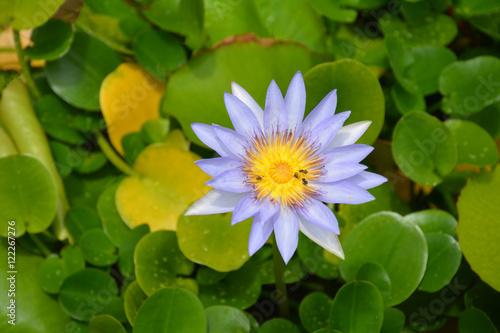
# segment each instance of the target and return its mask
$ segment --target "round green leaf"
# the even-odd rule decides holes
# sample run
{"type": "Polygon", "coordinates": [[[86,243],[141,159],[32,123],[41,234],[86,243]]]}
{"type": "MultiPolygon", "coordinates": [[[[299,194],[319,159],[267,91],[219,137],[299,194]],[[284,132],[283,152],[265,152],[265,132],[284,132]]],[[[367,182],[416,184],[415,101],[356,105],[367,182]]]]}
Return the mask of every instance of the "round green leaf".
{"type": "Polygon", "coordinates": [[[329,296],[321,292],[313,292],[305,297],[300,304],[299,309],[299,314],[302,325],[306,328],[308,332],[313,332],[319,329],[329,327],[329,319],[330,311],[333,301],[329,296]]]}
{"type": "Polygon", "coordinates": [[[446,120],[445,124],[450,130],[456,141],[458,152],[458,164],[468,164],[482,167],[495,164],[498,160],[498,152],[495,142],[488,132],[473,122],[459,119],[446,120]]]}
{"type": "Polygon", "coordinates": [[[49,20],[48,22],[34,30],[31,36],[31,40],[34,44],[34,46],[28,46],[23,53],[31,59],[37,59],[54,60],[59,58],[65,54],[70,48],[73,38],[73,30],[69,24],[59,20],[49,20]]]}
{"type": "Polygon", "coordinates": [[[148,145],[144,141],[143,136],[139,133],[132,133],[125,135],[122,139],[122,146],[124,150],[125,155],[125,159],[129,165],[133,165],[137,157],[140,153],[148,145]]]}
{"type": "Polygon", "coordinates": [[[161,230],[148,234],[141,239],[137,245],[134,252],[135,272],[139,285],[146,295],[150,296],[159,289],[169,286],[176,287],[181,286],[176,275],[190,275],[194,267],[193,263],[186,259],[178,247],[176,233],[171,231],[165,231],[161,230]]]}
{"type": "Polygon", "coordinates": [[[170,130],[170,119],[159,118],[161,119],[155,119],[147,121],[142,127],[140,133],[145,142],[149,144],[155,143],[159,143],[164,142],[168,135],[170,130]]]}
{"type": "Polygon", "coordinates": [[[383,322],[383,300],[378,290],[373,284],[363,281],[356,281],[345,284],[337,293],[333,301],[330,316],[330,328],[337,329],[345,333],[379,333],[383,322]]]}
{"type": "MultiPolygon", "coordinates": [[[[497,314],[500,306],[500,293],[491,288],[490,286],[481,281],[481,282],[478,281],[473,287],[467,290],[465,294],[464,301],[466,308],[469,309],[474,308],[479,309],[487,314],[496,327],[500,327],[500,318],[497,314]]],[[[467,286],[461,286],[461,290],[465,290],[467,286]]]]}
{"type": "Polygon", "coordinates": [[[364,120],[370,120],[372,123],[366,132],[358,141],[358,143],[372,144],[378,136],[381,130],[384,120],[384,99],[383,92],[377,78],[370,69],[363,64],[355,60],[349,59],[344,59],[337,61],[318,65],[307,72],[304,76],[307,94],[306,113],[310,112],[331,90],[337,89],[338,100],[336,111],[338,113],[342,111],[351,110],[352,112],[345,125],[364,120]],[[358,98],[361,91],[364,98],[358,98]]]}
{"type": "Polygon", "coordinates": [[[412,223],[416,225],[421,229],[424,234],[439,233],[444,233],[454,237],[456,236],[455,231],[457,224],[456,219],[450,214],[442,210],[423,210],[405,216],[403,221],[412,223]]]}
{"type": "Polygon", "coordinates": [[[454,238],[447,234],[432,234],[425,234],[428,248],[428,260],[425,274],[419,287],[419,290],[430,292],[435,292],[443,288],[450,282],[460,266],[462,256],[459,244],[454,238]]]}
{"type": "Polygon", "coordinates": [[[55,215],[57,202],[55,186],[49,172],[39,160],[33,157],[25,155],[13,155],[0,158],[0,173],[2,177],[0,184],[0,217],[3,222],[5,227],[0,230],[0,235],[7,237],[7,229],[6,225],[7,221],[15,221],[15,236],[18,237],[23,235],[27,231],[31,233],[38,233],[43,231],[49,227],[55,215]]]}
{"type": "Polygon", "coordinates": [[[66,275],[66,271],[62,261],[60,260],[58,255],[52,254],[43,261],[39,273],[40,285],[45,292],[53,294],[58,293],[59,289],[62,284],[62,282],[66,275]]]}
{"type": "Polygon", "coordinates": [[[102,271],[94,269],[83,269],[67,277],[64,281],[60,289],[59,299],[61,307],[71,316],[76,319],[84,321],[92,319],[96,315],[104,313],[108,313],[109,308],[113,305],[114,300],[118,299],[121,303],[121,299],[117,297],[118,289],[116,282],[111,276],[102,271]]]}
{"type": "Polygon", "coordinates": [[[487,283],[495,289],[500,291],[500,276],[498,273],[500,270],[500,242],[498,242],[497,236],[500,232],[500,226],[497,222],[500,214],[500,207],[497,202],[500,202],[500,193],[498,189],[500,186],[500,168],[497,167],[492,173],[485,172],[475,179],[469,180],[463,189],[457,205],[458,211],[460,218],[457,231],[460,247],[465,257],[474,271],[487,283]]]}
{"type": "Polygon", "coordinates": [[[196,278],[197,282],[201,285],[209,285],[214,284],[218,282],[227,276],[228,272],[219,272],[208,267],[202,266],[200,266],[196,272],[196,278]]]}
{"type": "Polygon", "coordinates": [[[89,333],[126,333],[125,329],[119,321],[115,318],[109,315],[100,315],[93,318],[89,323],[89,333]]]}
{"type": "Polygon", "coordinates": [[[481,15],[486,13],[493,12],[500,9],[500,3],[494,0],[461,0],[457,1],[455,9],[461,14],[468,16],[472,16],[481,15]]]}
{"type": "Polygon", "coordinates": [[[469,115],[477,112],[489,105],[500,100],[500,60],[495,57],[489,56],[480,56],[469,60],[454,62],[443,69],[439,79],[439,89],[441,94],[444,95],[443,101],[442,110],[452,115],[463,116],[469,115]]]}
{"type": "Polygon", "coordinates": [[[174,70],[180,65],[186,62],[187,55],[182,43],[178,38],[170,34],[156,30],[151,29],[145,31],[138,36],[134,44],[134,50],[137,61],[147,70],[152,74],[161,79],[165,79],[168,74],[174,70]]]}
{"type": "Polygon", "coordinates": [[[477,124],[486,130],[491,136],[496,141],[500,136],[500,102],[496,102],[486,107],[479,112],[467,117],[467,119],[477,124]]]}
{"type": "Polygon", "coordinates": [[[88,151],[84,156],[80,164],[75,167],[76,171],[81,174],[87,174],[92,173],[100,169],[107,163],[107,159],[105,155],[100,151],[96,151],[92,152],[88,151]]]}
{"type": "Polygon", "coordinates": [[[140,308],[147,298],[147,296],[142,290],[135,279],[127,288],[124,295],[124,309],[128,320],[132,326],[134,326],[136,318],[140,308]]]}
{"type": "Polygon", "coordinates": [[[150,232],[149,225],[141,225],[131,230],[130,230],[124,243],[119,249],[118,265],[119,267],[120,273],[126,277],[135,277],[134,251],[137,244],[142,237],[150,232]]]}
{"type": "Polygon", "coordinates": [[[248,318],[243,311],[232,307],[226,306],[213,306],[205,309],[205,314],[207,319],[208,327],[208,333],[249,333],[251,329],[250,322],[248,318]]]}
{"type": "Polygon", "coordinates": [[[67,275],[70,275],[76,272],[85,268],[85,263],[83,255],[80,248],[77,246],[68,246],[63,248],[60,253],[65,270],[67,275]]]}
{"type": "Polygon", "coordinates": [[[198,298],[188,291],[181,289],[164,288],[159,290],[148,298],[144,303],[140,309],[135,322],[134,329],[134,333],[166,332],[187,333],[207,333],[207,326],[205,313],[202,305],[198,298]]]}
{"type": "Polygon", "coordinates": [[[53,91],[64,100],[75,107],[90,111],[96,111],[100,109],[99,100],[99,92],[101,84],[105,77],[114,70],[122,62],[117,53],[100,41],[83,33],[75,33],[74,41],[68,53],[58,60],[47,62],[45,69],[47,79],[53,91]]]}
{"type": "Polygon", "coordinates": [[[116,254],[116,249],[112,243],[108,239],[102,229],[92,229],[84,232],[81,237],[79,244],[82,250],[83,255],[86,261],[93,265],[103,267],[109,266],[116,262],[118,258],[116,254]]]}
{"type": "Polygon", "coordinates": [[[369,216],[353,229],[344,241],[343,246],[346,260],[340,262],[340,271],[343,278],[347,281],[354,280],[359,269],[364,264],[370,262],[380,264],[388,275],[392,284],[390,295],[385,305],[390,306],[401,303],[413,293],[419,284],[424,274],[427,260],[427,246],[424,235],[420,229],[411,223],[405,223],[400,215],[388,212],[381,212],[369,216]]]}
{"type": "Polygon", "coordinates": [[[460,333],[474,333],[478,332],[485,333],[499,333],[496,329],[488,316],[482,310],[472,308],[465,311],[460,315],[459,320],[459,329],[460,333]]]}
{"type": "Polygon", "coordinates": [[[391,282],[389,277],[387,273],[381,265],[376,263],[368,262],[361,266],[356,274],[356,280],[365,281],[371,282],[379,291],[385,303],[387,303],[390,298],[391,290],[391,282]]]}
{"type": "Polygon", "coordinates": [[[396,163],[403,173],[413,180],[423,185],[434,186],[442,181],[442,178],[452,171],[457,161],[458,155],[455,141],[452,134],[447,127],[436,118],[421,111],[415,111],[407,114],[397,123],[393,133],[393,140],[392,151],[396,163]]]}
{"type": "Polygon", "coordinates": [[[21,30],[32,29],[42,25],[51,17],[55,14],[64,1],[65,0],[56,0],[49,2],[33,0],[15,0],[7,2],[0,5],[0,24],[4,25],[5,24],[11,25],[15,30],[21,30]]]}
{"type": "Polygon", "coordinates": [[[265,322],[263,323],[258,332],[261,333],[279,333],[283,332],[292,333],[300,333],[300,332],[296,325],[294,324],[290,321],[285,319],[279,318],[275,318],[265,322]]]}
{"type": "Polygon", "coordinates": [[[77,242],[79,242],[82,235],[87,231],[91,229],[101,229],[101,223],[98,216],[94,211],[89,208],[82,206],[78,206],[70,209],[67,213],[65,219],[65,223],[66,227],[73,238],[77,242]]]}
{"type": "Polygon", "coordinates": [[[403,88],[400,84],[395,84],[391,90],[391,94],[394,101],[395,105],[399,112],[403,115],[412,111],[421,111],[426,109],[426,106],[424,96],[418,93],[413,93],[409,92],[403,88]]]}
{"type": "Polygon", "coordinates": [[[380,333],[398,333],[402,332],[405,324],[405,314],[400,310],[396,308],[384,308],[384,317],[382,327],[380,333]]]}
{"type": "Polygon", "coordinates": [[[172,115],[178,120],[189,139],[196,143],[202,144],[190,127],[192,122],[213,123],[227,127],[232,127],[230,120],[224,105],[223,96],[224,91],[230,91],[231,81],[235,81],[247,90],[260,105],[264,105],[268,85],[274,79],[284,92],[295,72],[300,70],[304,72],[317,63],[319,58],[313,55],[306,49],[298,45],[285,42],[269,42],[265,44],[254,41],[242,41],[222,45],[212,50],[205,52],[194,58],[184,66],[170,76],[166,88],[162,106],[162,113],[172,115]]]}
{"type": "Polygon", "coordinates": [[[338,277],[338,266],[329,262],[325,257],[325,252],[323,248],[311,240],[306,236],[299,232],[299,243],[297,249],[301,261],[307,268],[309,270],[320,277],[324,279],[333,279],[338,277]]]}
{"type": "Polygon", "coordinates": [[[181,216],[177,225],[177,233],[179,241],[179,246],[183,254],[192,261],[222,272],[232,271],[238,269],[249,259],[248,250],[248,239],[251,225],[250,221],[244,221],[231,227],[231,214],[218,214],[216,215],[192,216],[181,216]]]}

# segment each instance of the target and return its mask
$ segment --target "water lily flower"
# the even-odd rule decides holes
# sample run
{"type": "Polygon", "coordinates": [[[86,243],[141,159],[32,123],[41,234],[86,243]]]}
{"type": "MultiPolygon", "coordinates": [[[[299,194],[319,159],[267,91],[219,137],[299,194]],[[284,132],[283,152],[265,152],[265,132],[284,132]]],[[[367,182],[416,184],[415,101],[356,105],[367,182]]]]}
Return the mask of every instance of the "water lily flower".
{"type": "Polygon", "coordinates": [[[232,212],[232,225],[253,217],[248,248],[250,256],[263,246],[274,230],[277,246],[285,262],[289,261],[297,247],[299,230],[325,249],[343,259],[344,255],[338,236],[340,232],[338,222],[333,212],[325,203],[361,204],[375,199],[367,190],[388,180],[384,177],[365,171],[366,166],[358,163],[374,149],[370,145],[355,144],[372,122],[362,121],[342,127],[351,111],[334,114],[337,102],[336,90],[331,91],[303,121],[307,96],[301,72],[296,72],[284,98],[274,79],[268,88],[264,110],[238,83],[232,82],[232,94],[224,93],[225,104],[235,130],[215,125],[193,123],[192,128],[201,141],[218,153],[220,157],[200,160],[195,163],[205,172],[214,178],[206,183],[213,188],[186,211],[185,215],[200,215],[232,212]]]}

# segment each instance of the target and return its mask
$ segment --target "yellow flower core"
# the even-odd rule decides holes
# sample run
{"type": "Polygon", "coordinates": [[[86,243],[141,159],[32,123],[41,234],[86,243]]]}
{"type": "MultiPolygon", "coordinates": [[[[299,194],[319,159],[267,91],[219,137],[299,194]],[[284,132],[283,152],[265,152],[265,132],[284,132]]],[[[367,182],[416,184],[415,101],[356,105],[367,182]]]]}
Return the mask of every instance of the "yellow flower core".
{"type": "Polygon", "coordinates": [[[306,137],[300,136],[295,138],[293,132],[275,133],[268,135],[257,136],[253,140],[253,147],[247,153],[244,169],[248,183],[252,185],[257,199],[268,197],[273,201],[277,200],[281,204],[290,206],[299,205],[311,195],[315,193],[309,182],[318,179],[321,174],[321,165],[322,159],[315,155],[317,147],[309,143],[306,137]]]}

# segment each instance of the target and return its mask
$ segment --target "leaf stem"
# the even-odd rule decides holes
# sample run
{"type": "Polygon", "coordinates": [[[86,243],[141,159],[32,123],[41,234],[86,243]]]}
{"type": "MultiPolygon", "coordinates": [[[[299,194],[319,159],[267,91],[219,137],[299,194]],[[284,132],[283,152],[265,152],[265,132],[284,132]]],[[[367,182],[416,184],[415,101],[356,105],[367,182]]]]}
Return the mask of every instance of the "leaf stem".
{"type": "Polygon", "coordinates": [[[100,148],[109,161],[119,170],[129,176],[140,177],[140,175],[134,170],[118,155],[104,136],[99,132],[95,133],[97,141],[100,148]]]}
{"type": "Polygon", "coordinates": [[[275,284],[277,297],[276,301],[278,305],[278,308],[280,317],[287,319],[290,319],[289,301],[288,301],[286,284],[284,274],[284,269],[285,265],[281,255],[279,251],[274,233],[273,234],[273,258],[274,270],[275,284]]]}
{"type": "Polygon", "coordinates": [[[52,253],[38,237],[36,234],[33,234],[29,233],[29,236],[36,245],[41,251],[44,255],[46,257],[50,255],[52,253]]]}
{"type": "Polygon", "coordinates": [[[19,62],[21,69],[26,81],[26,84],[34,97],[38,100],[42,96],[36,85],[33,79],[28,65],[25,60],[18,30],[13,30],[14,39],[15,43],[15,49],[17,53],[19,62]]]}

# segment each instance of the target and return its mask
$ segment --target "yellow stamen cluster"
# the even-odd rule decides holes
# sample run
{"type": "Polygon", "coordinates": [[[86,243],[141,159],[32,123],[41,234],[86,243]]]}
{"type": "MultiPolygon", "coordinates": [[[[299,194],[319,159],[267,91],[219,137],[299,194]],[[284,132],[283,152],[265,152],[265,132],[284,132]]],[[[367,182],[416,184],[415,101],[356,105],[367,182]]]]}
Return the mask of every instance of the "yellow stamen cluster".
{"type": "Polygon", "coordinates": [[[267,197],[284,205],[290,206],[299,205],[310,196],[314,194],[314,189],[309,185],[310,181],[317,180],[321,174],[321,158],[314,156],[317,148],[308,142],[307,138],[300,136],[295,138],[293,133],[288,132],[282,133],[273,133],[268,135],[256,136],[253,140],[253,148],[247,154],[244,168],[248,183],[252,185],[257,199],[267,197]]]}

